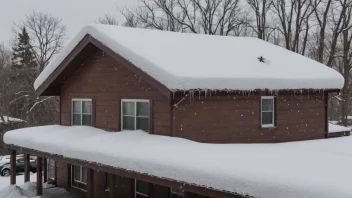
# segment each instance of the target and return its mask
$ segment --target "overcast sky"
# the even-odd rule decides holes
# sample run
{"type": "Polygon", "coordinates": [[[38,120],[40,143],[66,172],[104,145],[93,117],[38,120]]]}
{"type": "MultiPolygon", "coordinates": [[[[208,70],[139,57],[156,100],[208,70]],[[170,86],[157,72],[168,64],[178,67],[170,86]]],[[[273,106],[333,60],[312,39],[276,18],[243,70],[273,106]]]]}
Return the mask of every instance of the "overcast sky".
{"type": "Polygon", "coordinates": [[[0,21],[0,42],[8,44],[11,37],[11,28],[14,22],[18,22],[24,19],[26,15],[31,13],[34,10],[44,12],[52,13],[54,16],[61,17],[68,30],[68,37],[72,37],[76,33],[85,25],[97,19],[106,13],[113,14],[119,18],[119,15],[116,6],[125,7],[134,6],[138,0],[4,0],[1,2],[0,21]]]}

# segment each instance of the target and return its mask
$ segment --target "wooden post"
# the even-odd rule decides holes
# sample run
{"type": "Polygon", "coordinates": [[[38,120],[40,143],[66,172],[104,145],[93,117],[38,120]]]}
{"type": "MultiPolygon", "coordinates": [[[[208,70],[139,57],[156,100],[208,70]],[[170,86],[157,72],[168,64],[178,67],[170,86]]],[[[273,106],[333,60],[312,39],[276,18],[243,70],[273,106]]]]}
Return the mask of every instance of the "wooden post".
{"type": "Polygon", "coordinates": [[[116,175],[112,174],[109,174],[109,184],[110,198],[115,198],[116,194],[116,175]]]}
{"type": "Polygon", "coordinates": [[[30,155],[28,154],[24,154],[24,181],[25,183],[30,181],[30,155]]]}
{"type": "Polygon", "coordinates": [[[48,182],[47,181],[48,175],[47,176],[48,171],[47,166],[47,158],[43,158],[43,169],[44,179],[44,183],[48,182]]]}
{"type": "Polygon", "coordinates": [[[88,171],[87,180],[88,180],[87,185],[87,198],[94,198],[94,170],[89,168],[88,169],[87,173],[88,171]]]}
{"type": "Polygon", "coordinates": [[[41,157],[37,157],[37,184],[36,188],[37,192],[37,196],[41,196],[43,193],[43,181],[42,181],[43,179],[42,174],[43,158],[41,157]]]}
{"type": "Polygon", "coordinates": [[[16,152],[15,150],[11,150],[10,159],[10,183],[11,185],[15,185],[16,183],[16,152]]]}

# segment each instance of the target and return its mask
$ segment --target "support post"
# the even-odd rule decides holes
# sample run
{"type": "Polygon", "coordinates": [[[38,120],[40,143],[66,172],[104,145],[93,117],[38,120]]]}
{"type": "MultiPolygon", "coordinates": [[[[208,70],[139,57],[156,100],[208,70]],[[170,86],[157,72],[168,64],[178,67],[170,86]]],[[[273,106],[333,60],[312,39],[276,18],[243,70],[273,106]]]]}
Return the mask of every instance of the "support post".
{"type": "Polygon", "coordinates": [[[116,194],[116,175],[112,174],[109,174],[109,184],[110,198],[115,198],[116,194]]]}
{"type": "Polygon", "coordinates": [[[88,181],[87,186],[87,198],[94,198],[94,171],[95,170],[88,168],[88,172],[87,170],[88,174],[87,177],[88,181]]]}
{"type": "Polygon", "coordinates": [[[37,196],[41,196],[43,193],[43,179],[42,174],[43,158],[41,157],[37,157],[37,184],[36,188],[37,192],[37,196]]]}
{"type": "Polygon", "coordinates": [[[25,183],[30,181],[30,155],[28,154],[24,154],[24,181],[25,183]]]}
{"type": "Polygon", "coordinates": [[[15,150],[11,150],[10,157],[10,183],[11,185],[15,185],[16,183],[16,152],[15,150]]]}
{"type": "Polygon", "coordinates": [[[48,171],[47,166],[47,158],[43,158],[43,169],[44,179],[44,183],[48,182],[47,181],[48,175],[47,176],[48,171]]]}

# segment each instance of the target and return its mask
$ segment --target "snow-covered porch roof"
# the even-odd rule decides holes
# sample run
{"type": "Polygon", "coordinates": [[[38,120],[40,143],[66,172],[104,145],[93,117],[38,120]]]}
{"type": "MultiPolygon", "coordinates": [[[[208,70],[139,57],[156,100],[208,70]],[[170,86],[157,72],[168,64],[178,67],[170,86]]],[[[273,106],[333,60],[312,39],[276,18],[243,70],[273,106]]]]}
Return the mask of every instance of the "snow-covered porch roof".
{"type": "Polygon", "coordinates": [[[172,181],[239,194],[265,198],[281,198],[285,197],[296,198],[308,197],[313,198],[341,198],[352,197],[351,176],[348,172],[348,168],[352,166],[352,157],[351,153],[352,137],[277,144],[210,144],[198,143],[183,139],[146,134],[140,131],[130,131],[115,133],[107,133],[106,131],[90,127],[44,126],[42,127],[28,128],[7,132],[3,138],[6,144],[65,157],[69,159],[76,159],[108,166],[121,170],[126,170],[172,181]]]}

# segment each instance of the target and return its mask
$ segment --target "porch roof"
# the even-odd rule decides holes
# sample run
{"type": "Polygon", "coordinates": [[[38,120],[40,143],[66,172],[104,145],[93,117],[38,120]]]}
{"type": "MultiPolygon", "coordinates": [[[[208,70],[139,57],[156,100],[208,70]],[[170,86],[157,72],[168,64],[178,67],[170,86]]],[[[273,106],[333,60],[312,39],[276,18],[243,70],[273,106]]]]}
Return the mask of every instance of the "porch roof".
{"type": "Polygon", "coordinates": [[[12,145],[27,149],[58,155],[68,158],[81,160],[139,173],[192,185],[210,188],[217,190],[265,198],[280,198],[284,197],[299,198],[303,197],[336,198],[352,197],[351,179],[350,174],[346,174],[352,165],[352,137],[276,144],[210,144],[198,143],[183,139],[153,135],[138,131],[130,131],[115,133],[108,133],[103,130],[90,127],[78,126],[58,126],[54,125],[21,129],[8,132],[4,135],[4,140],[7,145],[12,145]]]}

